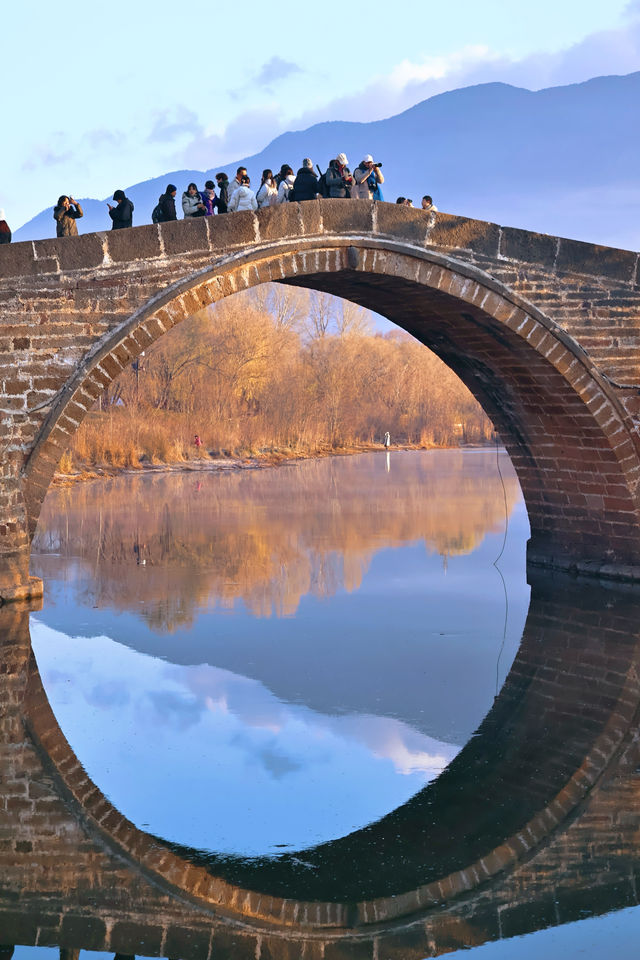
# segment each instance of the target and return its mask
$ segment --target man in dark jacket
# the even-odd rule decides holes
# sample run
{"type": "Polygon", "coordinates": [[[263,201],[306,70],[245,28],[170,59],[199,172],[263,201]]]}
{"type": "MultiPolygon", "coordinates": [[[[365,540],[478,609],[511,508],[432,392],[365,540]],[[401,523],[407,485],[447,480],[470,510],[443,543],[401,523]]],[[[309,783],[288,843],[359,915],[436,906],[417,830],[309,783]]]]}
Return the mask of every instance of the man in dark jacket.
{"type": "Polygon", "coordinates": [[[112,226],[113,230],[120,229],[132,226],[132,218],[134,207],[133,203],[126,197],[124,191],[120,190],[116,190],[113,195],[113,199],[118,205],[114,208],[111,204],[107,204],[109,208],[109,215],[113,221],[112,226]]]}
{"type": "Polygon", "coordinates": [[[83,217],[83,212],[80,204],[71,197],[66,195],[61,195],[53,211],[53,216],[56,221],[56,236],[58,237],[78,235],[76,220],[83,217]]]}
{"type": "Polygon", "coordinates": [[[177,220],[177,217],[175,205],[175,198],[177,190],[176,186],[169,183],[164,194],[159,197],[159,205],[162,212],[163,222],[173,221],[177,220]]]}
{"type": "Polygon", "coordinates": [[[302,167],[298,171],[293,186],[293,191],[296,202],[306,200],[315,199],[318,194],[318,181],[317,176],[313,169],[312,161],[308,158],[303,159],[302,167]]]}
{"type": "Polygon", "coordinates": [[[351,198],[351,189],[354,184],[354,180],[348,165],[348,161],[345,153],[339,153],[337,158],[330,161],[329,167],[325,175],[325,179],[329,193],[329,198],[351,198]]]}
{"type": "Polygon", "coordinates": [[[218,214],[225,213],[228,211],[229,193],[229,181],[228,177],[225,173],[221,172],[215,175],[218,186],[218,214]]]}

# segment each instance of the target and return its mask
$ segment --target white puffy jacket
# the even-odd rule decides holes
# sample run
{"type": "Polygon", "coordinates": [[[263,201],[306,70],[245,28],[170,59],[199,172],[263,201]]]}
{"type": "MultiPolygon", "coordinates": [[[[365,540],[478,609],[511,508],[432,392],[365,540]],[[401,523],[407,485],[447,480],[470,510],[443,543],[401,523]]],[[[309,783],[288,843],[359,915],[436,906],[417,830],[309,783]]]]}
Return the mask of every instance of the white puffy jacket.
{"type": "Polygon", "coordinates": [[[228,210],[232,212],[246,210],[257,210],[258,206],[254,192],[248,186],[240,185],[234,192],[228,206],[228,210]]]}
{"type": "Polygon", "coordinates": [[[288,175],[285,179],[281,181],[278,190],[277,203],[282,203],[288,201],[289,193],[292,188],[296,178],[292,175],[288,175]]]}

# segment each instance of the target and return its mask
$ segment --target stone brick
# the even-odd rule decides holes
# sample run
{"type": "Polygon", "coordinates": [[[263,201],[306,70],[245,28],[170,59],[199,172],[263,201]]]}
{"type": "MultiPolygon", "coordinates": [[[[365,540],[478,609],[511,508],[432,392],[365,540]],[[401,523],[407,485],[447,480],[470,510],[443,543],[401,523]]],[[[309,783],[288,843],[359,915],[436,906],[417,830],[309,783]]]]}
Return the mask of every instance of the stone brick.
{"type": "Polygon", "coordinates": [[[436,224],[430,233],[429,240],[432,245],[471,251],[493,257],[497,256],[500,233],[499,225],[464,218],[446,214],[438,214],[436,224]]]}
{"type": "Polygon", "coordinates": [[[106,927],[104,921],[97,917],[67,914],[62,919],[60,931],[60,945],[98,951],[104,950],[106,946],[106,927]]]}
{"type": "Polygon", "coordinates": [[[547,235],[514,228],[502,228],[500,243],[500,250],[501,256],[526,263],[535,263],[543,266],[548,269],[552,269],[554,265],[558,243],[557,238],[547,235]]]}
{"type": "Polygon", "coordinates": [[[618,250],[574,240],[561,239],[557,263],[557,272],[574,272],[588,274],[599,277],[631,283],[635,268],[637,254],[629,251],[618,250]]]}
{"type": "Polygon", "coordinates": [[[125,921],[120,921],[115,923],[111,931],[109,942],[112,951],[129,955],[141,954],[145,956],[160,956],[163,934],[163,930],[161,926],[125,921]]]}
{"type": "Polygon", "coordinates": [[[111,231],[107,235],[107,249],[109,257],[116,263],[128,263],[138,260],[161,257],[162,249],[160,241],[159,227],[155,224],[111,231]]]}
{"type": "Polygon", "coordinates": [[[195,251],[204,251],[209,249],[209,242],[207,226],[208,217],[202,217],[185,220],[162,223],[159,228],[164,248],[165,255],[185,254],[195,251]]]}
{"type": "Polygon", "coordinates": [[[376,205],[376,221],[378,233],[405,240],[420,246],[424,246],[428,233],[428,220],[423,212],[400,205],[386,203],[376,205]]]}
{"type": "Polygon", "coordinates": [[[54,258],[59,262],[61,271],[72,271],[97,267],[102,265],[104,258],[103,234],[97,233],[91,233],[72,237],[68,237],[36,241],[34,245],[38,260],[54,258]]]}

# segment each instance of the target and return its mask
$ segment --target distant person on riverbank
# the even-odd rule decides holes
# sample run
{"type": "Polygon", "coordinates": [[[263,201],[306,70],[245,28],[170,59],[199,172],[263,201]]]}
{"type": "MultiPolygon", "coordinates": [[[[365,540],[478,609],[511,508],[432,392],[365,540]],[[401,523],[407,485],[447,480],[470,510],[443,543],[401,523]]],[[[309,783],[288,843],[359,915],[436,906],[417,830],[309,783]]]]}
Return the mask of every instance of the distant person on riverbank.
{"type": "Polygon", "coordinates": [[[258,209],[256,198],[254,193],[250,188],[250,178],[246,174],[242,176],[242,181],[232,193],[228,208],[229,212],[253,210],[254,211],[258,209]]]}
{"type": "Polygon", "coordinates": [[[356,198],[383,201],[383,197],[380,186],[384,181],[380,163],[374,163],[372,155],[366,155],[359,165],[354,171],[354,175],[355,184],[352,190],[352,197],[356,198]]]}
{"type": "Polygon", "coordinates": [[[432,228],[436,223],[438,208],[433,203],[432,197],[426,194],[422,199],[421,204],[422,210],[428,214],[427,224],[428,228],[432,228]]]}
{"type": "Polygon", "coordinates": [[[216,181],[218,185],[218,214],[226,213],[228,210],[228,204],[230,196],[229,192],[230,186],[228,177],[225,173],[221,172],[216,175],[216,181]]]}
{"type": "Polygon", "coordinates": [[[60,195],[57,205],[53,208],[53,216],[56,221],[56,237],[73,236],[77,236],[78,232],[76,220],[83,217],[83,212],[80,204],[71,197],[66,195],[60,195]]]}
{"type": "Polygon", "coordinates": [[[202,202],[205,208],[205,215],[208,216],[213,215],[215,210],[219,207],[219,200],[216,196],[214,182],[208,179],[205,183],[205,187],[202,193],[202,202]]]}
{"type": "Polygon", "coordinates": [[[350,198],[354,180],[348,165],[348,159],[344,153],[339,153],[336,158],[330,161],[329,167],[325,175],[325,180],[330,198],[350,198]]]}
{"type": "Polygon", "coordinates": [[[319,191],[318,178],[313,169],[313,164],[310,158],[305,158],[302,163],[302,167],[298,170],[293,186],[295,201],[301,201],[315,199],[319,191]]]}
{"type": "Polygon", "coordinates": [[[200,434],[194,434],[194,445],[196,449],[196,455],[199,457],[203,456],[201,450],[203,443],[199,435],[200,434]]]}
{"type": "Polygon", "coordinates": [[[384,441],[383,441],[385,449],[389,449],[391,444],[390,435],[389,431],[386,431],[384,437],[384,441]]]}
{"type": "Polygon", "coordinates": [[[206,209],[196,184],[192,182],[188,186],[187,190],[182,193],[182,206],[184,218],[187,219],[204,216],[206,212],[206,209]]]}
{"type": "Polygon", "coordinates": [[[0,208],[0,244],[7,244],[11,242],[12,237],[12,233],[5,218],[5,211],[0,208]]]}
{"type": "Polygon", "coordinates": [[[109,203],[107,205],[109,209],[109,215],[112,220],[112,230],[132,227],[132,221],[134,208],[134,204],[128,199],[123,190],[116,190],[113,195],[113,199],[118,206],[114,207],[109,203]]]}

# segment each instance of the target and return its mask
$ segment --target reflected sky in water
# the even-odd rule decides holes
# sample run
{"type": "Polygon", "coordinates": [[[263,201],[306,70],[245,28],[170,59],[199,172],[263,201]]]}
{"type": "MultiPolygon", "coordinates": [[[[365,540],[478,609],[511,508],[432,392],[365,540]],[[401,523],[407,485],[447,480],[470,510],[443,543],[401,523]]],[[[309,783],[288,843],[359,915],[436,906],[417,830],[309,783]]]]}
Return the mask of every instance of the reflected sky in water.
{"type": "Polygon", "coordinates": [[[498,475],[495,451],[436,451],[392,453],[389,471],[384,454],[316,461],[278,469],[237,473],[128,477],[51,493],[37,535],[33,572],[45,577],[45,607],[32,620],[32,640],[45,687],[61,727],[91,777],[119,809],[137,825],[173,841],[210,850],[253,855],[298,849],[350,833],[403,803],[450,762],[487,713],[517,651],[528,603],[525,569],[526,513],[508,457],[500,456],[505,488],[498,475]],[[508,532],[499,572],[493,564],[505,541],[505,497],[508,532]]]}

